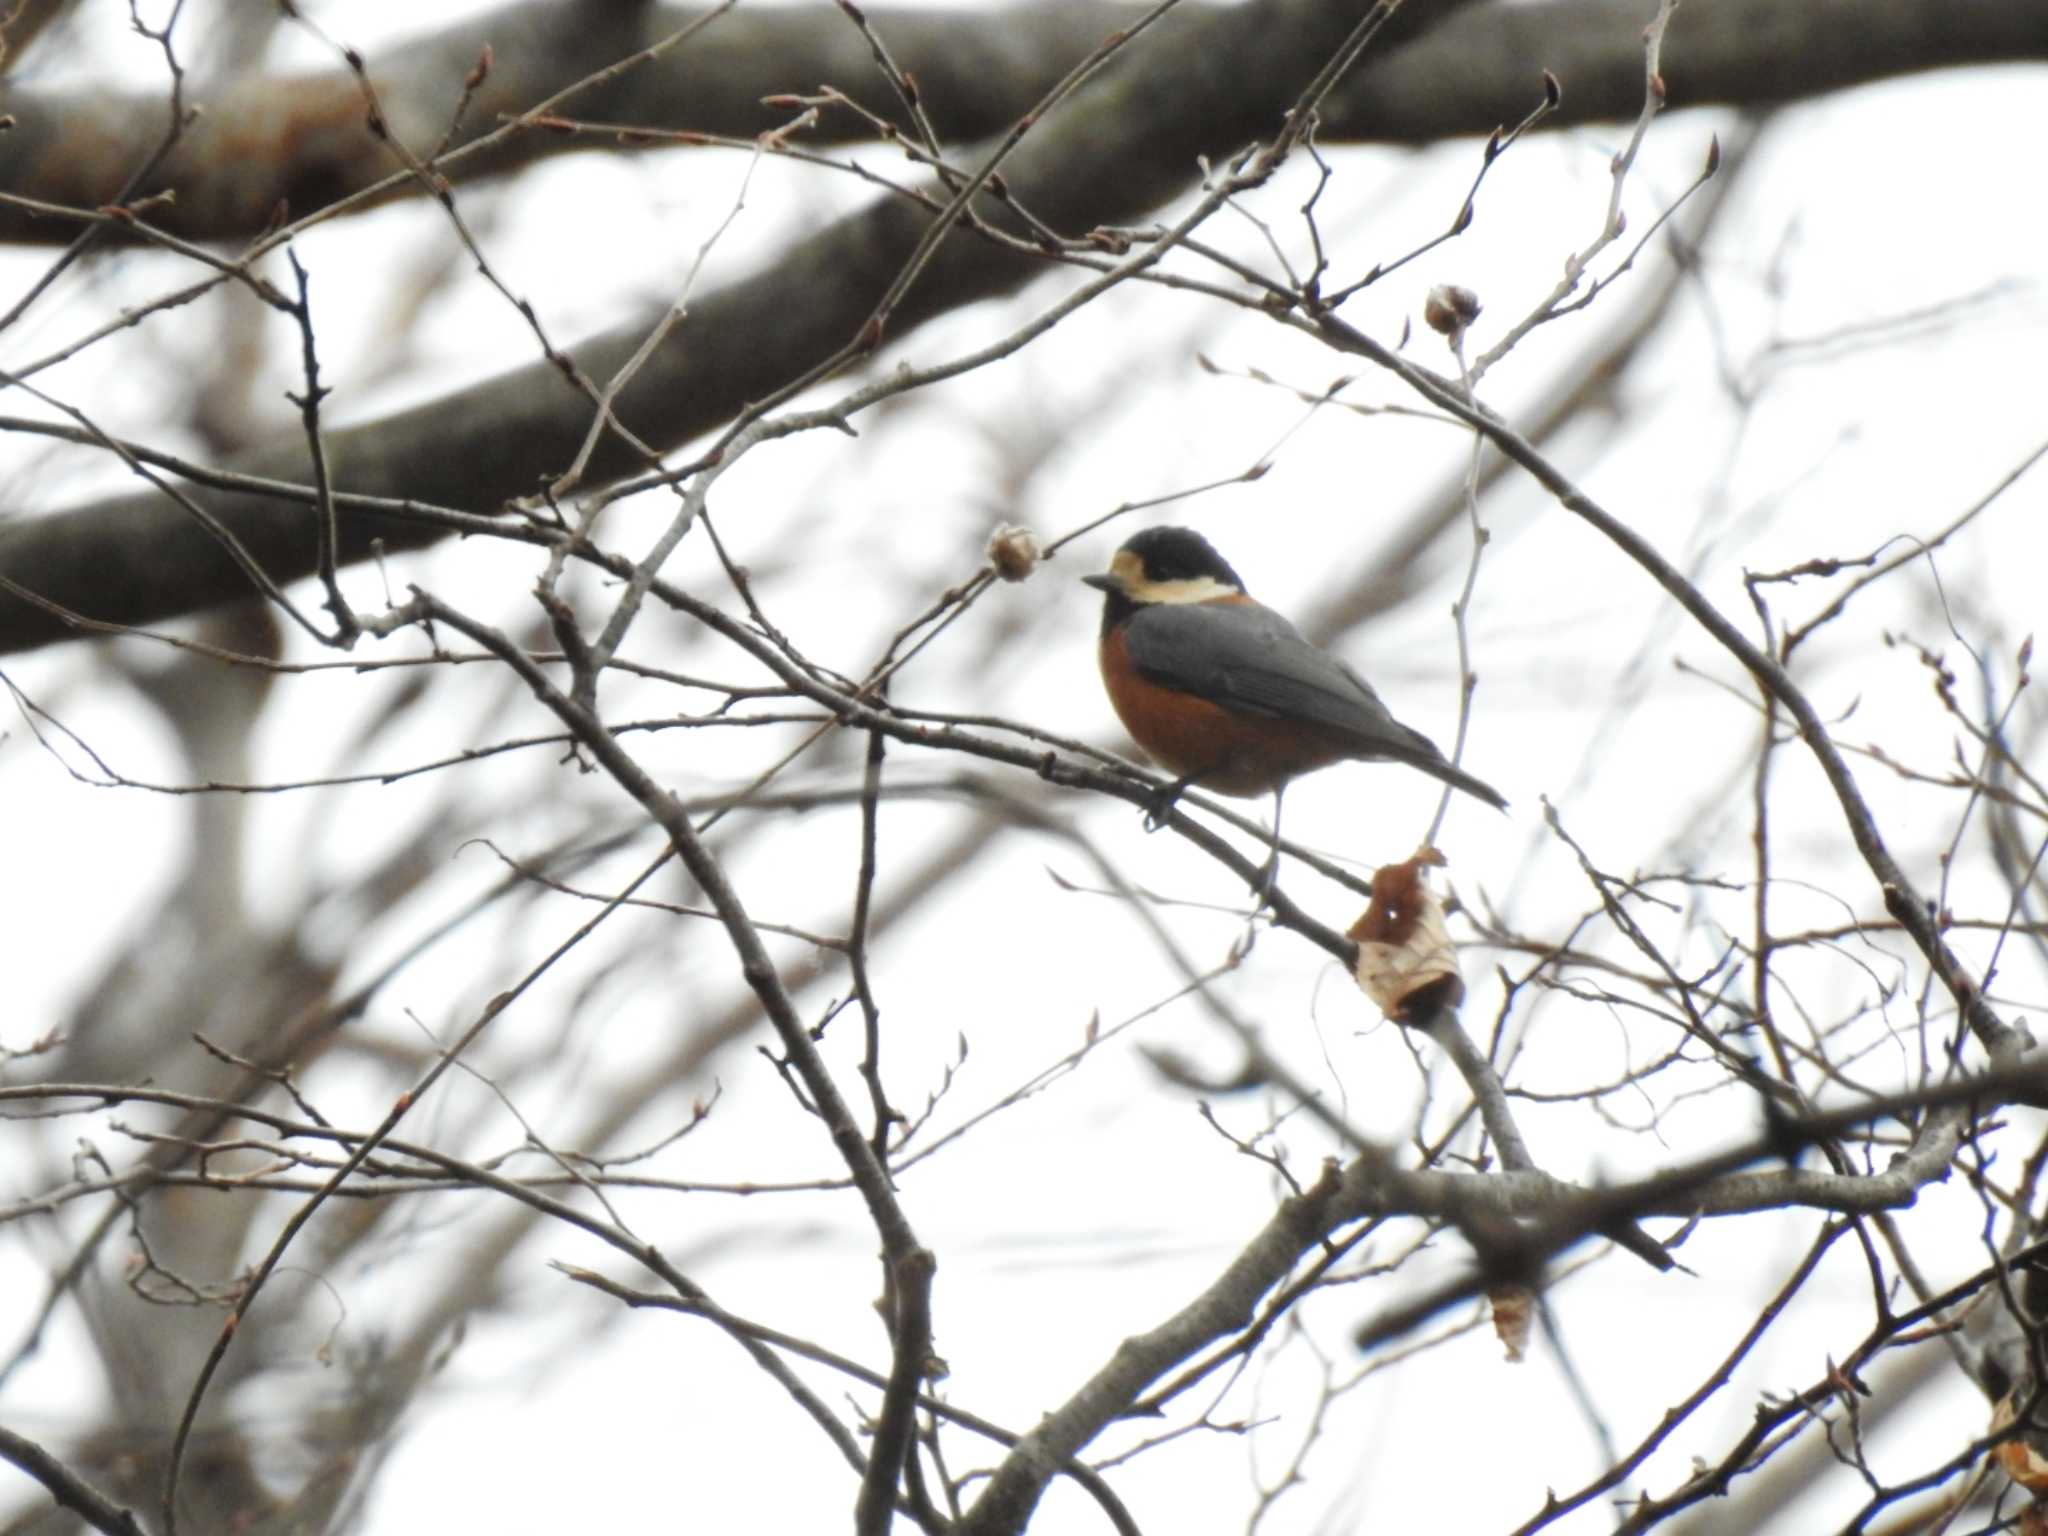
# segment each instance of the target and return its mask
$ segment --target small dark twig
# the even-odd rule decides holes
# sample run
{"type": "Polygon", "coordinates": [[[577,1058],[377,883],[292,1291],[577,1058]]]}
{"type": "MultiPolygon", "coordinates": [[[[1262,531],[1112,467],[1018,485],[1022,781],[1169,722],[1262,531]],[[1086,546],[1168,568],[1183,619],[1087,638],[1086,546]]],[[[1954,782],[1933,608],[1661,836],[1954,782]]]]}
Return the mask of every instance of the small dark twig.
{"type": "Polygon", "coordinates": [[[286,398],[299,409],[307,441],[316,502],[317,574],[326,593],[325,606],[336,621],[336,633],[326,642],[344,650],[352,648],[362,631],[358,618],[339,588],[337,570],[338,528],[331,481],[320,423],[321,404],[331,392],[321,384],[310,298],[310,276],[294,249],[288,247],[286,254],[295,279],[298,299],[289,309],[300,330],[302,362],[305,385],[303,394],[287,393],[286,398]]]}
{"type": "Polygon", "coordinates": [[[880,1010],[874,995],[868,964],[868,934],[877,866],[878,826],[886,736],[877,731],[870,731],[861,796],[861,847],[851,928],[846,948],[855,992],[864,1020],[864,1052],[860,1070],[869,1092],[873,1122],[870,1144],[877,1159],[886,1161],[891,1127],[904,1121],[904,1116],[890,1105],[882,1079],[880,1010]]]}

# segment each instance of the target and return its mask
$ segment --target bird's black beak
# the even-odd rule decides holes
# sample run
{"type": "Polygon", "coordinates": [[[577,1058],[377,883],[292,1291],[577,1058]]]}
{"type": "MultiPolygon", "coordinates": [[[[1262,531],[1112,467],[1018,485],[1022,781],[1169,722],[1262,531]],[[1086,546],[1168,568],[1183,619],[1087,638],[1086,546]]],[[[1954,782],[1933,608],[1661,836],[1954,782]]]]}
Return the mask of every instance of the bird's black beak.
{"type": "Polygon", "coordinates": [[[1108,593],[1120,593],[1123,589],[1121,583],[1113,576],[1105,573],[1088,575],[1080,578],[1083,583],[1108,593]]]}

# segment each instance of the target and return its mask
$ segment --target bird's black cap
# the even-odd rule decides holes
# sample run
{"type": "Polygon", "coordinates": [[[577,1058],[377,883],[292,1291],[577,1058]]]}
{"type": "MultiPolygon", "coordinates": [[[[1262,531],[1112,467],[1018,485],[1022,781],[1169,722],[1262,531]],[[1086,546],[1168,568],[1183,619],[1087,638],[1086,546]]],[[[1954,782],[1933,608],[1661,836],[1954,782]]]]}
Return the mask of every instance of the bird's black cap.
{"type": "Polygon", "coordinates": [[[1120,551],[1137,557],[1147,583],[1163,583],[1209,578],[1243,591],[1245,585],[1237,573],[1203,536],[1189,528],[1167,526],[1142,530],[1125,542],[1120,551]]]}

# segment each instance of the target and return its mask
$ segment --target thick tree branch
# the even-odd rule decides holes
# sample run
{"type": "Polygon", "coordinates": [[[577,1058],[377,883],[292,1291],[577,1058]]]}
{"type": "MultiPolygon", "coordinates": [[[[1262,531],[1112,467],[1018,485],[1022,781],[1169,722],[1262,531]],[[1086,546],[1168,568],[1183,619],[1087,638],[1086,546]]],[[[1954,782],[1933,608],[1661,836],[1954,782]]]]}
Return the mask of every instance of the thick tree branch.
{"type": "MultiPolygon", "coordinates": [[[[1487,132],[1526,113],[1539,69],[1549,69],[1563,85],[1563,100],[1546,127],[1630,119],[1642,108],[1642,28],[1655,10],[1654,0],[1556,0],[1538,5],[1492,4],[1450,19],[1427,37],[1365,67],[1330,105],[1324,139],[1418,143],[1487,132]]],[[[1680,6],[1662,45],[1668,107],[1727,106],[1766,108],[1893,76],[1938,68],[2048,58],[2048,10],[1991,0],[1716,0],[1680,6]]]]}
{"type": "MultiPolygon", "coordinates": [[[[1640,29],[1651,8],[1641,0],[1567,0],[1512,6],[1495,1],[1453,19],[1426,40],[1365,66],[1328,103],[1322,138],[1414,144],[1485,132],[1526,112],[1539,69],[1549,68],[1566,86],[1556,126],[1629,117],[1640,108],[1640,29]]],[[[1671,105],[1771,105],[1905,72],[2048,56],[2048,12],[2009,0],[1721,0],[1682,8],[1669,31],[1671,105]]],[[[177,202],[150,215],[161,227],[192,239],[231,240],[259,235],[281,203],[300,217],[389,180],[395,168],[386,145],[366,129],[362,95],[351,70],[336,67],[290,78],[235,79],[199,99],[205,109],[147,192],[177,187],[177,202]]],[[[460,151],[544,101],[666,39],[706,15],[707,6],[615,4],[612,0],[524,0],[368,58],[365,67],[394,133],[422,153],[439,141],[486,44],[493,58],[451,143],[460,151]]],[[[746,138],[780,126],[789,116],[762,98],[834,85],[878,118],[910,126],[860,32],[828,8],[740,9],[674,52],[611,75],[562,104],[561,118],[631,129],[746,138]]],[[[1000,9],[873,10],[870,24],[917,87],[925,115],[949,144],[1000,133],[1083,53],[1139,14],[1124,0],[1030,0],[1000,9]]],[[[162,93],[13,89],[5,104],[17,121],[0,174],[0,193],[87,210],[107,205],[162,133],[162,93]]],[[[597,141],[530,126],[447,168],[460,179],[502,173],[597,141]]],[[[72,226],[16,205],[0,207],[0,241],[63,243],[72,226]]],[[[873,119],[842,110],[823,114],[803,142],[826,145],[873,139],[873,119]]],[[[1184,62],[1247,87],[1256,79],[1233,55],[1187,55],[1184,62]]],[[[1214,5],[1187,6],[1206,21],[1214,5]]]]}

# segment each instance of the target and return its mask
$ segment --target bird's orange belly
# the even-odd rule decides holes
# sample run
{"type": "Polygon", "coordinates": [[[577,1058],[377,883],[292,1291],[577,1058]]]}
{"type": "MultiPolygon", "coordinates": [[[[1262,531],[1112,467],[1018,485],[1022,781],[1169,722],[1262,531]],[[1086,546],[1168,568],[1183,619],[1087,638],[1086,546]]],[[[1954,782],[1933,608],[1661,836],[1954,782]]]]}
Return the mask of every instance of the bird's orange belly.
{"type": "Polygon", "coordinates": [[[1100,661],[1106,691],[1125,728],[1147,755],[1176,777],[1189,779],[1195,786],[1231,796],[1249,797],[1268,793],[1286,781],[1350,755],[1322,729],[1284,720],[1235,712],[1207,700],[1152,683],[1137,672],[1115,635],[1102,639],[1100,661]]]}

